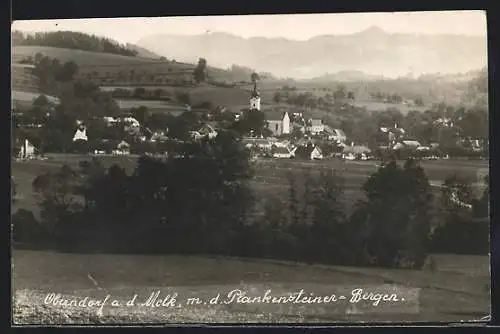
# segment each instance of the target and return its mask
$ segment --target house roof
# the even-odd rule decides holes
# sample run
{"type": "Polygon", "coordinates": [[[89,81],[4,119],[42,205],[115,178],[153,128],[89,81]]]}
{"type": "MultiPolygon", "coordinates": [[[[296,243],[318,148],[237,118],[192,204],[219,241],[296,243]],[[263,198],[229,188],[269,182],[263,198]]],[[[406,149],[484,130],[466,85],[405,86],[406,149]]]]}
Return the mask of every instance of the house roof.
{"type": "Polygon", "coordinates": [[[204,123],[198,130],[198,132],[203,133],[207,133],[216,131],[215,130],[215,126],[212,124],[204,123]]]}
{"type": "Polygon", "coordinates": [[[290,152],[291,151],[287,148],[283,146],[274,146],[273,149],[273,153],[284,154],[289,154],[290,152]]]}
{"type": "Polygon", "coordinates": [[[287,112],[272,110],[265,110],[264,112],[265,120],[270,121],[279,121],[283,120],[284,116],[287,112]]]}
{"type": "Polygon", "coordinates": [[[346,137],[345,132],[341,129],[334,129],[335,132],[338,137],[346,137]]]}
{"type": "Polygon", "coordinates": [[[363,145],[356,145],[354,146],[348,146],[344,147],[343,152],[346,153],[360,154],[365,153],[371,153],[371,150],[367,147],[363,145]]]}
{"type": "Polygon", "coordinates": [[[417,141],[415,140],[403,140],[402,143],[407,146],[418,147],[422,145],[417,141]]]}
{"type": "Polygon", "coordinates": [[[305,146],[298,146],[295,152],[296,154],[301,155],[310,155],[314,150],[315,149],[319,150],[320,153],[321,151],[322,150],[318,147],[314,145],[309,145],[305,146]]]}
{"type": "Polygon", "coordinates": [[[320,119],[314,118],[309,119],[308,121],[311,127],[312,126],[319,126],[323,125],[322,120],[320,119]]]}

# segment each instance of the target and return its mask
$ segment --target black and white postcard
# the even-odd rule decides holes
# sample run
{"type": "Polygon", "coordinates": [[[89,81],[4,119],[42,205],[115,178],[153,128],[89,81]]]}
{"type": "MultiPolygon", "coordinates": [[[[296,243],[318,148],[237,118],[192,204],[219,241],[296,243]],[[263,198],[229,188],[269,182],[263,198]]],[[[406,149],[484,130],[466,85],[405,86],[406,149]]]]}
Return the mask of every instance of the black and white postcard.
{"type": "Polygon", "coordinates": [[[486,15],[483,11],[420,12],[109,18],[15,21],[12,25],[12,146],[11,159],[12,321],[14,325],[256,324],[393,322],[480,322],[490,319],[490,261],[488,71],[486,15]]]}

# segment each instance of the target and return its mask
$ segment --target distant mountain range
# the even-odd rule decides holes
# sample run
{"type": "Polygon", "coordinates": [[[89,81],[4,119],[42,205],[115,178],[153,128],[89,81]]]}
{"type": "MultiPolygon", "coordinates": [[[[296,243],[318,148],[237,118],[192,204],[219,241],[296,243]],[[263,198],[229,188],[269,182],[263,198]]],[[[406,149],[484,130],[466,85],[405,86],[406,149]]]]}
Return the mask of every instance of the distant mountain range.
{"type": "Polygon", "coordinates": [[[483,37],[456,35],[434,35],[396,34],[388,33],[375,26],[364,31],[349,35],[331,35],[317,36],[306,41],[290,40],[282,38],[265,38],[261,37],[245,38],[226,33],[218,32],[190,36],[186,35],[158,34],[146,36],[135,44],[167,58],[193,63],[200,57],[205,57],[210,65],[225,68],[236,64],[271,73],[281,77],[305,78],[324,77],[326,73],[333,73],[347,80],[370,80],[381,76],[390,77],[404,76],[410,73],[417,77],[425,73],[461,73],[485,67],[487,63],[487,39],[483,37]]]}

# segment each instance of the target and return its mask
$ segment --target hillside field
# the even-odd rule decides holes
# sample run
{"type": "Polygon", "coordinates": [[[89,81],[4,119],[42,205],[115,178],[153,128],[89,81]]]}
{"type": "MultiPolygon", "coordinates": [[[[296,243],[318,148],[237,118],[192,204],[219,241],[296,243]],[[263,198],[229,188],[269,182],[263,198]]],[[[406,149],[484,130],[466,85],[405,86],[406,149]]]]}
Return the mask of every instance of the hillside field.
{"type": "Polygon", "coordinates": [[[148,58],[133,57],[107,53],[93,52],[73,49],[69,49],[41,46],[14,46],[12,49],[12,61],[14,62],[19,61],[29,56],[33,57],[36,53],[40,53],[51,58],[57,58],[63,63],[69,61],[74,61],[80,67],[84,68],[88,66],[102,65],[103,66],[136,66],[144,64],[157,66],[165,64],[165,61],[156,60],[148,58]]]}

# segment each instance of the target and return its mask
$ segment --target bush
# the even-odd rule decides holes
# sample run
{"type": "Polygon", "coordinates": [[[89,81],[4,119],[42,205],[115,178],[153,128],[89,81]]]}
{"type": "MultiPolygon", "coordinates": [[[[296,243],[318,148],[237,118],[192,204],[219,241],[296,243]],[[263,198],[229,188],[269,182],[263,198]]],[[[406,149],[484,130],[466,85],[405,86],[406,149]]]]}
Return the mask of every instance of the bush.
{"type": "Polygon", "coordinates": [[[429,183],[422,169],[412,160],[408,160],[402,169],[394,161],[381,168],[369,178],[363,186],[367,199],[359,203],[351,218],[351,224],[358,227],[359,234],[362,239],[363,248],[361,251],[365,263],[387,267],[401,267],[420,268],[425,261],[430,231],[431,192],[429,183]]]}
{"type": "Polygon", "coordinates": [[[48,236],[46,230],[35,217],[32,212],[24,209],[20,209],[15,213],[13,214],[11,219],[12,231],[12,238],[15,243],[28,244],[38,244],[42,241],[48,242],[48,236]]]}
{"type": "Polygon", "coordinates": [[[462,220],[449,221],[437,228],[433,233],[430,244],[430,250],[434,253],[464,254],[473,255],[488,255],[490,251],[489,239],[490,241],[490,223],[488,219],[480,221],[462,220]]]}

